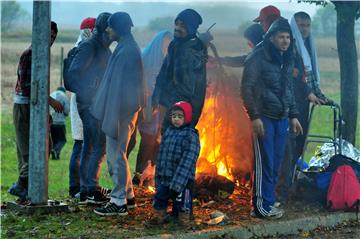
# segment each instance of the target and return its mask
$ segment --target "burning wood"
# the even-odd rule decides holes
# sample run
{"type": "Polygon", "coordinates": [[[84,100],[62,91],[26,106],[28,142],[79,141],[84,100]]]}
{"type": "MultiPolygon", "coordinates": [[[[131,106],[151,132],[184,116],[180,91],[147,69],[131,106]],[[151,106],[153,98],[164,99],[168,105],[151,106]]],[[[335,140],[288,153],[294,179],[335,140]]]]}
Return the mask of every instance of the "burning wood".
{"type": "Polygon", "coordinates": [[[212,175],[204,173],[201,173],[196,176],[195,186],[194,193],[194,197],[195,197],[203,201],[209,201],[213,199],[218,201],[219,200],[227,198],[234,192],[235,187],[235,183],[232,181],[223,176],[219,175],[212,175]]]}
{"type": "MultiPolygon", "coordinates": [[[[155,179],[154,181],[155,173],[155,165],[152,165],[151,161],[149,160],[147,163],[147,167],[146,167],[141,175],[140,180],[139,186],[146,186],[154,188],[155,184],[155,179]]],[[[155,188],[154,191],[155,193],[155,188]]]]}

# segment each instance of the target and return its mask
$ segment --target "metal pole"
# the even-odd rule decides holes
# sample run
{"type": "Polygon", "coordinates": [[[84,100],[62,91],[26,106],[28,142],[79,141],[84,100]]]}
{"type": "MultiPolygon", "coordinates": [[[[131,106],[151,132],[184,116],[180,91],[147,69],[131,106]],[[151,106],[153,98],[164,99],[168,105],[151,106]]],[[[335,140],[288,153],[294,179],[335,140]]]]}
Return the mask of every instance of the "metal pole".
{"type": "Polygon", "coordinates": [[[64,47],[61,47],[60,62],[60,86],[63,86],[63,68],[64,52],[64,47]]]}
{"type": "Polygon", "coordinates": [[[49,136],[48,127],[48,105],[50,66],[50,2],[46,1],[34,1],[33,6],[33,19],[32,42],[32,68],[31,91],[30,122],[30,133],[29,164],[29,189],[28,196],[33,204],[47,204],[48,196],[48,140],[49,136]]]}

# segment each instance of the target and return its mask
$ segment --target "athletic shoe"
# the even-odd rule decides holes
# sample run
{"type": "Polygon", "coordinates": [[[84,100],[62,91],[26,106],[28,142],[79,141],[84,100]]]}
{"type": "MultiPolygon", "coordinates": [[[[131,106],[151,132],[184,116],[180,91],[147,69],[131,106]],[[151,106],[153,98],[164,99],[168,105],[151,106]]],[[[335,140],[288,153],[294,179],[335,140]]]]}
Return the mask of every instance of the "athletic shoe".
{"type": "Polygon", "coordinates": [[[88,199],[86,198],[88,198],[87,193],[83,192],[80,192],[79,199],[79,200],[78,204],[82,205],[86,205],[88,203],[88,199]]]}
{"type": "Polygon", "coordinates": [[[279,201],[277,201],[274,203],[274,207],[278,208],[279,206],[280,208],[281,204],[279,201]]]}
{"type": "Polygon", "coordinates": [[[111,197],[110,196],[112,190],[104,187],[100,187],[99,191],[105,196],[107,197],[111,197]]]}
{"type": "Polygon", "coordinates": [[[10,188],[8,191],[9,194],[10,192],[10,194],[18,197],[24,199],[26,199],[27,195],[27,189],[24,188],[17,183],[14,183],[10,188]]]}
{"type": "Polygon", "coordinates": [[[97,204],[97,205],[105,203],[109,201],[109,197],[108,199],[104,194],[99,191],[94,191],[89,193],[88,192],[87,201],[87,202],[93,204],[97,204]]]}
{"type": "Polygon", "coordinates": [[[284,213],[284,210],[276,207],[270,206],[271,209],[267,215],[265,215],[265,218],[272,219],[278,219],[282,217],[284,213]]]}
{"type": "Polygon", "coordinates": [[[127,207],[128,209],[132,209],[136,207],[137,205],[136,204],[135,197],[134,197],[130,199],[127,199],[127,207]]]}
{"type": "Polygon", "coordinates": [[[104,216],[109,216],[118,215],[123,216],[128,215],[127,208],[127,206],[125,205],[119,206],[114,203],[110,202],[108,202],[105,206],[98,208],[94,209],[94,212],[99,215],[104,216]]]}

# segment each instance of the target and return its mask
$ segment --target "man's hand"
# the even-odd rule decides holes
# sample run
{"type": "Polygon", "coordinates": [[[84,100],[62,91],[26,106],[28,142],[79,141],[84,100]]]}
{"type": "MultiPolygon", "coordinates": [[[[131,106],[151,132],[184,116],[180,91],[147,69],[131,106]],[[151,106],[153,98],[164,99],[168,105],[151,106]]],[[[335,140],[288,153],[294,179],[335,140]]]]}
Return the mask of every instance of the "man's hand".
{"type": "Polygon", "coordinates": [[[49,105],[58,113],[62,113],[64,110],[64,108],[62,104],[58,101],[51,97],[49,97],[49,105]]]}
{"type": "Polygon", "coordinates": [[[301,135],[303,134],[303,130],[301,125],[297,118],[294,118],[290,120],[291,129],[295,134],[297,137],[300,133],[301,135]]]}
{"type": "Polygon", "coordinates": [[[316,94],[310,93],[308,96],[308,100],[312,103],[316,105],[318,105],[325,104],[326,102],[326,100],[320,98],[315,95],[316,94]]]}
{"type": "Polygon", "coordinates": [[[252,121],[252,126],[254,134],[258,137],[263,137],[265,133],[263,123],[261,119],[256,119],[252,121]]]}

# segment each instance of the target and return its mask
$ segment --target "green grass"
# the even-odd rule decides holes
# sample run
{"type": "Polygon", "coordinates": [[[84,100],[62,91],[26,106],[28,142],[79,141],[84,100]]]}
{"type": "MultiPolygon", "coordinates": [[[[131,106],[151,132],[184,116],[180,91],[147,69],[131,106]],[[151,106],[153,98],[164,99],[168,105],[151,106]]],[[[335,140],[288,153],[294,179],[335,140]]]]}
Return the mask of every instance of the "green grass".
{"type": "MultiPolygon", "coordinates": [[[[30,237],[37,238],[115,238],[128,238],[140,236],[155,235],[162,233],[177,233],[171,228],[154,228],[145,230],[141,225],[145,218],[141,213],[129,215],[132,221],[137,221],[133,225],[129,225],[129,219],[116,217],[108,218],[97,217],[89,207],[74,213],[47,215],[19,216],[10,213],[5,216],[1,216],[1,237],[6,238],[15,233],[15,238],[26,238],[30,237]]],[[[17,199],[6,192],[17,178],[18,173],[14,127],[12,123],[11,102],[17,63],[20,54],[29,44],[31,36],[28,32],[21,35],[12,35],[2,36],[2,83],[1,142],[1,203],[17,199]]],[[[68,200],[68,166],[73,143],[70,128],[70,120],[67,119],[67,137],[68,141],[62,152],[61,159],[57,161],[49,160],[49,199],[68,200]]],[[[338,102],[340,88],[338,63],[332,59],[322,58],[324,68],[321,72],[322,80],[322,88],[326,95],[338,102]]],[[[73,45],[77,32],[60,32],[56,43],[52,48],[52,71],[50,88],[56,88],[60,72],[58,65],[61,45],[67,50],[73,45]]],[[[332,135],[332,112],[327,107],[317,107],[314,113],[314,117],[310,131],[311,134],[332,135]]],[[[248,51],[245,42],[238,43],[239,38],[232,33],[223,35],[219,33],[214,37],[220,54],[225,56],[227,52],[234,54],[248,51]]],[[[153,37],[150,32],[145,32],[140,29],[134,32],[141,47],[153,37]]],[[[101,185],[112,188],[112,183],[107,170],[106,160],[103,165],[100,181],[101,185]]],[[[130,156],[129,161],[132,173],[134,170],[138,144],[130,156]]],[[[359,108],[356,137],[357,147],[360,148],[360,108],[359,108]]],[[[324,54],[332,47],[334,40],[329,39],[328,44],[319,44],[323,49],[324,54]]],[[[307,158],[314,153],[316,145],[308,145],[307,158]]]]}
{"type": "MultiPolygon", "coordinates": [[[[11,195],[6,192],[13,183],[17,180],[18,171],[17,166],[17,159],[14,127],[12,121],[12,115],[9,113],[3,113],[1,116],[1,170],[1,201],[9,201],[17,198],[11,195]]],[[[53,160],[49,159],[49,172],[48,176],[49,188],[49,198],[54,199],[62,199],[68,195],[69,175],[69,161],[73,144],[73,140],[71,136],[70,119],[67,117],[67,142],[61,153],[61,160],[53,160]]],[[[104,160],[100,180],[100,184],[105,187],[112,188],[112,182],[108,172],[106,160],[104,160]]],[[[136,157],[138,149],[138,143],[129,157],[129,162],[132,173],[135,169],[136,157]]]]}

